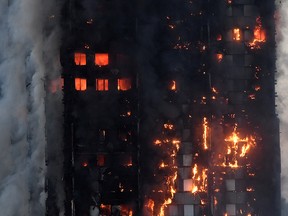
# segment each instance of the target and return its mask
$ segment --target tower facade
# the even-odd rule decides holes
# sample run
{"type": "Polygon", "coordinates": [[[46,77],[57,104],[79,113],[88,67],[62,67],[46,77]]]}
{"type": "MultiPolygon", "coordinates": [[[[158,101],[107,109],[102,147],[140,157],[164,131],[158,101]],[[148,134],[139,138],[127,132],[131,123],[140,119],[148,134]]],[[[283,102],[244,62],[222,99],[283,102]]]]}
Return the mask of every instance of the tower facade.
{"type": "Polygon", "coordinates": [[[244,216],[280,215],[280,174],[279,125],[275,110],[275,50],[274,1],[245,0],[185,1],[174,0],[164,1],[131,0],[90,1],[68,0],[62,10],[64,31],[61,52],[62,75],[64,98],[64,178],[66,199],[65,215],[147,215],[194,216],[203,215],[244,216]]]}

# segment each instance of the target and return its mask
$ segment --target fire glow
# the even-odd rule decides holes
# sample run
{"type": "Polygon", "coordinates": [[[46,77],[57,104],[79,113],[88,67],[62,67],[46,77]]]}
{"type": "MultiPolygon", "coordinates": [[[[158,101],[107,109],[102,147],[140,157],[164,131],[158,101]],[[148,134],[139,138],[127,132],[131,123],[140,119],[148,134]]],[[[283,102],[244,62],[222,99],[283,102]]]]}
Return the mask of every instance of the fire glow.
{"type": "Polygon", "coordinates": [[[266,42],[266,36],[265,32],[262,27],[262,24],[261,19],[262,18],[258,17],[256,19],[256,25],[254,29],[254,37],[253,41],[249,43],[249,47],[252,49],[260,49],[260,43],[262,43],[266,42]]]}
{"type": "MultiPolygon", "coordinates": [[[[169,122],[163,124],[162,129],[162,135],[163,137],[155,139],[153,144],[167,155],[167,160],[161,160],[159,163],[158,169],[164,171],[168,171],[169,174],[164,176],[165,182],[164,184],[166,189],[164,190],[161,189],[157,192],[163,194],[163,201],[157,202],[154,198],[149,198],[146,202],[145,209],[152,215],[165,216],[165,209],[167,205],[171,204],[173,199],[176,192],[175,183],[177,178],[177,174],[178,168],[176,162],[176,157],[180,147],[181,141],[173,136],[168,137],[168,134],[175,129],[175,126],[169,122]],[[155,205],[155,210],[154,208],[155,205]]],[[[153,176],[157,176],[156,172],[153,176]]]]}
{"type": "Polygon", "coordinates": [[[237,124],[235,124],[232,134],[226,138],[225,139],[226,144],[227,142],[226,149],[226,156],[224,159],[223,166],[227,166],[233,168],[238,168],[239,166],[238,162],[238,158],[242,158],[246,156],[251,149],[251,148],[256,146],[256,144],[255,137],[251,136],[250,137],[246,136],[245,138],[240,138],[240,136],[238,132],[237,131],[237,124]]]}
{"type": "Polygon", "coordinates": [[[204,117],[203,120],[203,125],[202,123],[203,129],[203,146],[204,150],[208,150],[208,137],[207,139],[208,135],[208,128],[209,130],[208,126],[208,122],[206,117],[204,117]]]}
{"type": "Polygon", "coordinates": [[[199,168],[197,164],[195,164],[192,170],[192,188],[191,192],[194,194],[200,192],[206,192],[207,190],[207,175],[208,169],[204,168],[199,168]]]}

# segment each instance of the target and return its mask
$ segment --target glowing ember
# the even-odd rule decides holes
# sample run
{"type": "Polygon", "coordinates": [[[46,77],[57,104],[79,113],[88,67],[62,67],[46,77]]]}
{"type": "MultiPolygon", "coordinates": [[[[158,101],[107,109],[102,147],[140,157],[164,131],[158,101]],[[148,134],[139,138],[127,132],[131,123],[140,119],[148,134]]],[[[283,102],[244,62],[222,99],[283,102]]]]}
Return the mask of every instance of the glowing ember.
{"type": "Polygon", "coordinates": [[[223,54],[219,53],[217,54],[216,55],[217,61],[220,63],[223,59],[223,54]]]}
{"type": "Polygon", "coordinates": [[[222,36],[223,35],[219,34],[217,36],[217,41],[221,41],[222,40],[222,36]]]}
{"type": "Polygon", "coordinates": [[[78,91],[85,91],[87,88],[87,80],[85,79],[79,78],[75,78],[75,89],[78,91]]]}
{"type": "Polygon", "coordinates": [[[174,125],[170,124],[166,123],[168,124],[164,124],[164,128],[167,129],[172,130],[174,127],[174,125]]]}
{"type": "Polygon", "coordinates": [[[240,41],[241,40],[240,29],[239,28],[235,28],[234,30],[233,28],[233,40],[240,41]]]}
{"type": "Polygon", "coordinates": [[[251,192],[256,191],[252,188],[247,188],[246,190],[247,192],[251,192]]]}
{"type": "Polygon", "coordinates": [[[261,89],[261,87],[259,86],[255,86],[254,90],[255,88],[255,91],[260,91],[261,89]]]}
{"type": "Polygon", "coordinates": [[[171,90],[175,91],[176,89],[176,81],[172,80],[172,85],[171,83],[170,90],[171,90]]]}
{"type": "Polygon", "coordinates": [[[82,165],[83,167],[87,167],[88,165],[88,163],[87,162],[83,162],[82,165]]]}
{"type": "Polygon", "coordinates": [[[226,151],[227,156],[225,157],[224,158],[223,166],[228,166],[232,168],[237,168],[239,167],[238,162],[238,158],[241,157],[245,157],[251,148],[251,147],[255,147],[256,143],[255,139],[253,136],[242,138],[239,137],[239,133],[237,131],[237,124],[235,124],[235,126],[231,135],[225,139],[225,142],[227,142],[226,151]]]}
{"type": "Polygon", "coordinates": [[[218,94],[218,92],[216,88],[214,87],[212,87],[212,92],[216,94],[218,94]]]}

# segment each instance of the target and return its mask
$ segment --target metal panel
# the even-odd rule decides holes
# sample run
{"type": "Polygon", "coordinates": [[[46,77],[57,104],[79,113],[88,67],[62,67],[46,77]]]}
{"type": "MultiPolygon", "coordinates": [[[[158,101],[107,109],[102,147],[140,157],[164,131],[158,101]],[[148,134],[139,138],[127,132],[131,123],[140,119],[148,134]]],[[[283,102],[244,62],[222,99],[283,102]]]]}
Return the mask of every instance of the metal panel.
{"type": "Polygon", "coordinates": [[[194,205],[184,205],[184,216],[194,216],[194,205]]]}
{"type": "Polygon", "coordinates": [[[168,208],[169,214],[169,216],[178,216],[179,215],[178,206],[176,205],[169,205],[169,210],[168,208]]]}
{"type": "Polygon", "coordinates": [[[234,204],[227,204],[226,207],[226,211],[228,215],[229,216],[235,216],[236,214],[236,205],[234,204]]]}
{"type": "Polygon", "coordinates": [[[190,192],[185,192],[181,193],[176,193],[174,197],[174,201],[173,199],[174,204],[180,204],[185,205],[185,204],[189,205],[194,204],[200,204],[200,200],[199,196],[195,196],[190,192]]]}
{"type": "Polygon", "coordinates": [[[226,185],[226,190],[229,191],[235,191],[236,187],[235,188],[236,183],[235,185],[235,179],[228,179],[225,181],[226,185]]]}
{"type": "Polygon", "coordinates": [[[192,166],[192,162],[193,156],[192,154],[186,154],[184,155],[183,156],[183,166],[192,166]]]}

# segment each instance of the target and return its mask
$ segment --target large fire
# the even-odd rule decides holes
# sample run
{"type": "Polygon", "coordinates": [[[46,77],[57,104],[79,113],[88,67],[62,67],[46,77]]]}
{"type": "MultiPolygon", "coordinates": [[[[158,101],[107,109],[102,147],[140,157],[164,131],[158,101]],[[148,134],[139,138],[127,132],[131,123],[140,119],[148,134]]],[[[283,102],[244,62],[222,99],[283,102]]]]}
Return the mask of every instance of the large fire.
{"type": "Polygon", "coordinates": [[[208,169],[204,168],[199,168],[197,164],[195,164],[192,170],[192,188],[191,192],[193,193],[202,192],[206,192],[207,190],[207,175],[208,169]]]}
{"type": "MultiPolygon", "coordinates": [[[[175,181],[176,183],[178,168],[176,162],[176,158],[178,150],[179,150],[181,141],[174,136],[168,134],[174,131],[175,127],[172,123],[168,122],[163,124],[162,131],[162,137],[158,138],[154,140],[153,144],[162,151],[167,157],[166,159],[162,159],[159,163],[158,169],[164,172],[166,176],[162,176],[165,180],[163,188],[152,191],[157,192],[162,194],[163,200],[159,202],[159,200],[154,199],[150,197],[146,202],[145,207],[146,211],[152,215],[165,216],[165,209],[167,205],[171,204],[173,199],[176,192],[175,181]]],[[[158,173],[153,176],[159,175],[158,173]]]]}
{"type": "Polygon", "coordinates": [[[256,146],[256,144],[255,137],[251,136],[247,136],[243,138],[240,137],[239,132],[237,132],[237,124],[235,124],[232,134],[226,138],[225,137],[226,149],[226,155],[224,158],[223,166],[227,166],[232,168],[236,168],[239,167],[238,159],[247,156],[247,155],[251,148],[256,146]]]}

